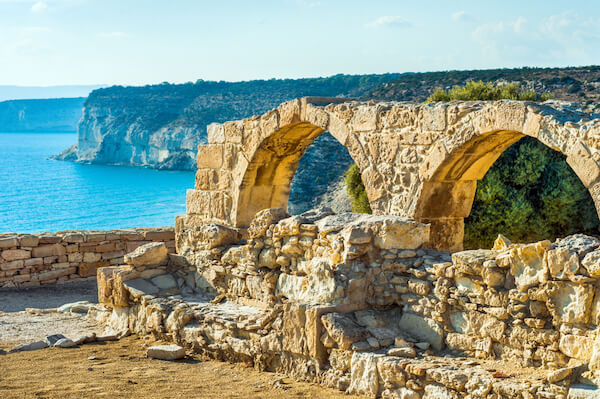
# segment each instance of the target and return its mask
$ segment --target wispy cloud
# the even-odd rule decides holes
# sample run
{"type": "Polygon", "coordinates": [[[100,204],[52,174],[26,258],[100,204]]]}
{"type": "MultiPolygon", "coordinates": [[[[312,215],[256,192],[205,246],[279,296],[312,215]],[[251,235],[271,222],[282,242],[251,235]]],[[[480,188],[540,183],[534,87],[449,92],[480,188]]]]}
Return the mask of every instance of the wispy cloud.
{"type": "Polygon", "coordinates": [[[102,38],[120,38],[125,36],[127,35],[123,32],[119,31],[115,31],[111,32],[101,32],[96,35],[97,37],[102,38]]]}
{"type": "Polygon", "coordinates": [[[297,3],[301,6],[309,8],[315,8],[321,6],[321,2],[317,1],[299,0],[297,0],[297,3]]]}
{"type": "Polygon", "coordinates": [[[522,59],[521,63],[527,63],[529,59],[546,62],[566,61],[574,64],[590,62],[598,48],[600,41],[600,20],[584,16],[571,12],[566,12],[561,14],[553,15],[544,18],[539,22],[532,22],[521,16],[515,19],[479,25],[472,32],[472,39],[480,45],[484,58],[502,60],[511,59],[522,59]]]}
{"type": "Polygon", "coordinates": [[[472,15],[468,13],[463,10],[452,13],[451,16],[452,20],[458,22],[470,22],[475,21],[475,19],[472,15]]]}
{"type": "Polygon", "coordinates": [[[36,12],[37,13],[45,11],[48,7],[47,3],[46,3],[43,1],[37,1],[32,5],[31,10],[32,12],[36,12]]]}
{"type": "Polygon", "coordinates": [[[366,24],[365,23],[365,27],[370,28],[388,27],[407,28],[413,25],[408,21],[402,17],[398,16],[382,16],[377,19],[366,24]]]}

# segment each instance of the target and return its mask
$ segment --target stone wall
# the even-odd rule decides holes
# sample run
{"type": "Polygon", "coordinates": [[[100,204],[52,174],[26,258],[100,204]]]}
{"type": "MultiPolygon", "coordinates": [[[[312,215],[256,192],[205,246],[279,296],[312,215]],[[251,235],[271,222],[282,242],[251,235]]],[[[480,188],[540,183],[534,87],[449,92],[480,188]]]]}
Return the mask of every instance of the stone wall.
{"type": "Polygon", "coordinates": [[[402,217],[347,214],[334,215],[324,209],[289,217],[282,208],[259,211],[246,230],[211,224],[177,230],[178,255],[171,255],[168,265],[132,264],[99,270],[100,301],[107,307],[96,314],[116,330],[155,334],[217,359],[248,363],[263,370],[275,371],[358,394],[388,398],[565,398],[570,392],[589,391],[600,382],[600,337],[596,331],[600,318],[600,239],[579,235],[552,242],[513,244],[500,236],[493,250],[464,251],[451,254],[423,248],[430,235],[429,226],[402,217]]]}
{"type": "Polygon", "coordinates": [[[124,255],[149,242],[164,242],[172,252],[175,248],[173,228],[167,228],[144,228],[121,230],[97,231],[68,231],[53,233],[31,234],[16,234],[12,233],[0,234],[0,287],[24,287],[58,283],[90,277],[95,278],[97,268],[122,264],[124,255]]]}
{"type": "Polygon", "coordinates": [[[375,214],[405,216],[431,225],[431,247],[449,251],[462,250],[464,219],[469,215],[477,184],[504,150],[524,136],[534,137],[549,147],[566,155],[568,163],[579,177],[600,209],[600,115],[585,112],[571,105],[557,102],[535,103],[512,101],[419,104],[404,102],[360,102],[341,99],[303,98],[287,102],[264,114],[243,120],[210,125],[208,129],[208,145],[199,146],[195,189],[187,192],[187,215],[180,217],[180,224],[190,226],[213,222],[236,227],[247,227],[255,213],[263,209],[277,207],[287,209],[291,180],[306,149],[323,131],[328,131],[343,145],[360,168],[371,208],[375,214]]]}

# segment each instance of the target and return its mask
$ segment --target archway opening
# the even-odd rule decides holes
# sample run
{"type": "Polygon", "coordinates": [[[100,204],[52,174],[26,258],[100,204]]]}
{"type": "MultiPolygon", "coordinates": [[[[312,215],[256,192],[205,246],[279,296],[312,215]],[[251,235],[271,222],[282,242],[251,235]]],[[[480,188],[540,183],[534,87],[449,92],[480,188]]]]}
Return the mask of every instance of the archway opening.
{"type": "Polygon", "coordinates": [[[547,239],[553,240],[557,238],[576,233],[597,234],[600,223],[593,200],[588,191],[566,161],[566,156],[549,148],[533,137],[524,137],[504,151],[478,183],[472,208],[470,214],[465,220],[465,231],[464,244],[465,248],[490,248],[499,233],[516,242],[532,242],[547,239]]]}
{"type": "Polygon", "coordinates": [[[415,214],[416,219],[431,224],[431,247],[456,252],[466,247],[490,247],[491,242],[500,232],[516,240],[550,239],[578,232],[597,232],[598,216],[592,199],[588,191],[567,164],[564,155],[551,149],[535,139],[515,131],[496,131],[478,136],[452,151],[427,179],[424,183],[415,214]],[[469,224],[465,238],[465,219],[469,224]],[[474,202],[475,214],[471,215],[474,202]],[[478,203],[474,201],[478,192],[478,203]],[[569,218],[579,218],[576,222],[569,218]],[[500,159],[499,163],[492,167],[500,159]]]}
{"type": "Polygon", "coordinates": [[[307,148],[292,179],[288,203],[288,213],[293,214],[299,214],[313,208],[321,205],[329,207],[337,213],[351,210],[350,200],[346,192],[344,178],[346,172],[353,161],[346,147],[344,146],[328,132],[324,132],[307,148]]]}
{"type": "MultiPolygon", "coordinates": [[[[267,208],[283,208],[293,214],[298,214],[321,203],[328,194],[333,195],[340,186],[339,182],[348,167],[353,161],[348,149],[335,138],[323,129],[308,122],[299,122],[281,128],[257,144],[257,148],[244,173],[237,200],[236,226],[248,226],[257,212],[267,208]],[[332,162],[334,155],[337,162],[332,162]],[[294,179],[298,169],[298,176],[294,179]]],[[[334,205],[335,201],[330,199],[329,204],[325,200],[325,205],[334,205]]]]}

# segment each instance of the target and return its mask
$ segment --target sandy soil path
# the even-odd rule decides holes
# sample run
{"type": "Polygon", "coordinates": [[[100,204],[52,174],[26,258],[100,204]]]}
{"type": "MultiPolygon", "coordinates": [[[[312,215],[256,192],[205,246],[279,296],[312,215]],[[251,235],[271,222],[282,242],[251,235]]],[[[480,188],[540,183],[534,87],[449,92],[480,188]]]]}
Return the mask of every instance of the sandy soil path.
{"type": "MultiPolygon", "coordinates": [[[[168,362],[148,359],[145,354],[146,348],[155,343],[152,338],[131,336],[118,341],[88,344],[68,349],[50,348],[34,351],[0,355],[0,399],[16,399],[41,398],[45,399],[130,398],[158,399],[167,398],[242,398],[254,399],[311,398],[340,399],[350,397],[341,392],[324,388],[315,384],[302,383],[271,373],[260,372],[240,365],[207,360],[194,356],[178,362],[168,362]]],[[[24,308],[49,308],[83,300],[96,301],[96,283],[88,283],[21,290],[0,290],[0,349],[8,350],[18,343],[33,342],[51,334],[61,333],[71,338],[88,331],[101,332],[102,327],[77,314],[47,313],[36,315],[24,312],[24,308]]]]}
{"type": "Polygon", "coordinates": [[[146,359],[144,346],[153,342],[131,336],[115,342],[90,344],[68,349],[51,348],[30,352],[18,353],[0,356],[0,396],[4,399],[42,398],[46,399],[119,398],[190,398],[254,398],[258,399],[307,398],[341,399],[350,397],[341,392],[323,388],[314,384],[302,383],[270,373],[265,373],[237,365],[214,361],[205,361],[195,356],[179,362],[170,362],[146,359]],[[97,360],[88,360],[93,356],[97,360]]]}

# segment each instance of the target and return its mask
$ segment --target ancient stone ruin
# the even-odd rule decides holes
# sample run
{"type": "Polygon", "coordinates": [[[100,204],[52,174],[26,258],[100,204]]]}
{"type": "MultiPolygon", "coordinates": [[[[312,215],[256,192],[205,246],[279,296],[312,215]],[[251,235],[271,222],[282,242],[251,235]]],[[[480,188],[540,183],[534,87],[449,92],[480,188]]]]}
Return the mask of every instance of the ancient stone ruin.
{"type": "Polygon", "coordinates": [[[526,134],[561,152],[600,206],[600,120],[562,104],[509,102],[458,102],[437,105],[345,102],[339,99],[301,99],[288,102],[262,116],[209,126],[209,145],[199,147],[196,189],[188,192],[187,215],[177,217],[175,229],[177,253],[169,253],[163,243],[146,244],[125,257],[126,265],[98,269],[99,299],[106,306],[95,314],[115,330],[156,335],[213,358],[244,363],[354,393],[387,398],[591,398],[600,395],[594,386],[600,382],[600,239],[577,234],[551,243],[513,244],[500,235],[493,249],[462,251],[463,219],[469,214],[477,182],[505,149],[526,134]],[[286,211],[290,181],[306,147],[325,130],[345,145],[360,168],[374,215],[332,212],[324,207],[291,217],[286,211]]]}

